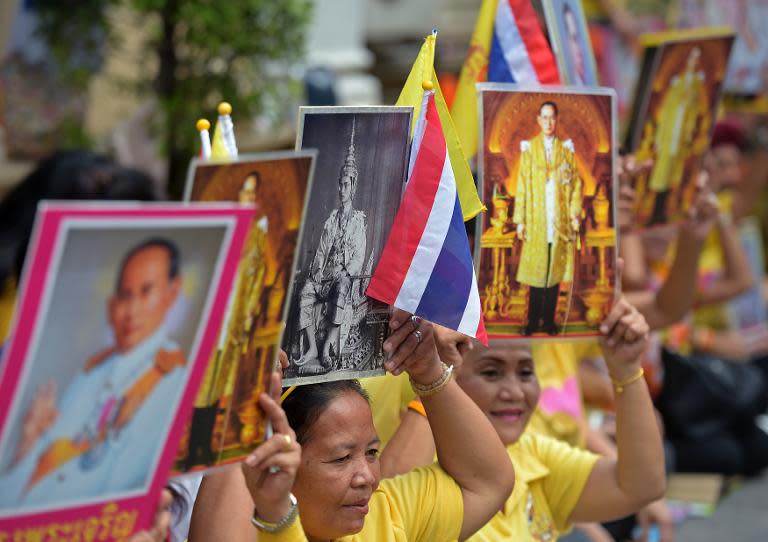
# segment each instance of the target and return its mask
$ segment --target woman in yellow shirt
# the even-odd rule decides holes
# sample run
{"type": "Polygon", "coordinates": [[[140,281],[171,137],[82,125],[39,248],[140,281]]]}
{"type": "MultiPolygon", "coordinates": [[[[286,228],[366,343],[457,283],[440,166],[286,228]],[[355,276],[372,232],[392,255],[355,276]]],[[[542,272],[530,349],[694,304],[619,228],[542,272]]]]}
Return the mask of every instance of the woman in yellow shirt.
{"type": "Polygon", "coordinates": [[[617,458],[600,457],[525,429],[538,403],[540,391],[529,344],[517,342],[497,341],[487,348],[476,344],[457,371],[457,382],[484,412],[505,444],[515,468],[516,478],[515,488],[504,506],[484,528],[471,538],[471,542],[530,541],[554,541],[573,522],[605,521],[628,515],[660,497],[665,485],[664,462],[661,439],[640,365],[640,357],[647,344],[648,327],[642,315],[624,300],[619,300],[601,326],[601,345],[616,391],[617,458]]]}
{"type": "Polygon", "coordinates": [[[381,481],[378,453],[379,439],[374,429],[370,406],[356,382],[338,382],[297,387],[284,402],[285,410],[264,394],[259,401],[272,422],[275,435],[247,458],[242,470],[232,469],[205,477],[193,513],[190,542],[207,540],[254,541],[257,529],[259,541],[404,541],[445,542],[466,539],[489,520],[509,496],[514,480],[512,465],[490,422],[451,378],[452,372],[437,356],[431,324],[397,310],[389,323],[393,331],[385,343],[385,350],[393,353],[385,368],[396,375],[408,372],[415,392],[421,396],[434,438],[440,464],[419,468],[403,476],[381,481]]]}

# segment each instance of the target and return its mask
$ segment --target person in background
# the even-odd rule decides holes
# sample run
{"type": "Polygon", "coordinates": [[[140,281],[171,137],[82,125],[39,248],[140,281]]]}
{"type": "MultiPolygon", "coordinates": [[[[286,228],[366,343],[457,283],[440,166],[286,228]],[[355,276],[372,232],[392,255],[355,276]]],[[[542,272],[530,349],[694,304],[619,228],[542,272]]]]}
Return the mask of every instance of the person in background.
{"type": "Polygon", "coordinates": [[[37,167],[10,191],[0,203],[0,346],[4,343],[10,330],[18,282],[32,230],[38,203],[42,200],[126,200],[149,201],[156,199],[154,183],[150,177],[140,171],[120,166],[105,156],[82,150],[68,150],[57,152],[40,162],[37,167]]]}
{"type": "MultiPolygon", "coordinates": [[[[539,401],[540,390],[529,344],[513,341],[492,341],[488,348],[476,342],[461,354],[457,350],[446,361],[455,366],[459,385],[477,404],[494,426],[515,466],[516,484],[511,496],[490,522],[469,540],[477,542],[555,540],[574,522],[596,522],[624,516],[659,498],[665,486],[664,463],[660,436],[647,388],[640,369],[640,357],[647,344],[648,325],[638,311],[624,300],[619,300],[601,326],[601,344],[617,394],[617,422],[620,426],[617,457],[601,457],[527,430],[528,423],[539,401]]],[[[424,455],[413,449],[415,443],[403,443],[401,450],[394,450],[394,439],[390,443],[388,453],[400,453],[415,458],[424,455]]]]}

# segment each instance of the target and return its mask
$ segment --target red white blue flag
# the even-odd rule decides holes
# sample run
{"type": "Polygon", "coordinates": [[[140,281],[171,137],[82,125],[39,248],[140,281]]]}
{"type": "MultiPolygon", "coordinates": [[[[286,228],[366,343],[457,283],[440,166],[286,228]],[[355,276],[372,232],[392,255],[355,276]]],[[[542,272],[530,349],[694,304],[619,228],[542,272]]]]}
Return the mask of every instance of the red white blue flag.
{"type": "Polygon", "coordinates": [[[498,0],[496,11],[490,51],[487,78],[488,82],[556,84],[560,83],[556,62],[542,30],[530,0],[498,0]]]}
{"type": "Polygon", "coordinates": [[[493,82],[527,84],[560,84],[555,60],[530,0],[483,0],[478,16],[465,61],[463,65],[451,110],[451,115],[465,155],[469,157],[476,155],[479,137],[479,128],[476,83],[493,82]]]}
{"type": "Polygon", "coordinates": [[[456,187],[456,182],[447,151],[446,141],[435,103],[434,92],[427,91],[411,149],[412,157],[406,190],[384,250],[366,293],[371,297],[487,343],[476,277],[456,187]]]}

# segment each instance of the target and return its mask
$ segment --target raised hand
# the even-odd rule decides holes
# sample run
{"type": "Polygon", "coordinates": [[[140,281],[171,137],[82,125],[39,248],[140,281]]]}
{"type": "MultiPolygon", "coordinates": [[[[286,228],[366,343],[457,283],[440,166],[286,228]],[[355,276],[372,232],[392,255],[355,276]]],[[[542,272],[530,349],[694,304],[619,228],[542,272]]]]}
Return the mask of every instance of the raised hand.
{"type": "Polygon", "coordinates": [[[263,393],[259,398],[259,403],[271,423],[274,433],[272,437],[266,441],[247,457],[241,465],[247,486],[259,517],[270,522],[277,522],[288,514],[291,508],[290,495],[301,457],[301,448],[282,408],[278,403],[281,390],[279,383],[279,374],[275,373],[270,387],[272,396],[263,393]]]}
{"type": "Polygon", "coordinates": [[[657,539],[660,542],[675,542],[675,523],[671,512],[664,499],[653,502],[642,509],[637,514],[637,522],[641,532],[635,542],[648,542],[650,527],[654,525],[658,528],[659,536],[657,539]]]}
{"type": "Polygon", "coordinates": [[[164,489],[161,494],[160,501],[157,508],[155,518],[152,527],[148,530],[141,531],[133,535],[127,542],[164,542],[167,538],[171,520],[171,515],[170,508],[173,500],[171,492],[167,489],[164,489]]]}
{"type": "Polygon", "coordinates": [[[31,450],[42,435],[51,427],[58,417],[57,398],[57,385],[52,379],[45,384],[40,385],[22,421],[22,434],[14,455],[14,463],[20,460],[31,450]]]}
{"type": "Polygon", "coordinates": [[[427,385],[434,382],[441,376],[443,371],[441,361],[436,350],[433,325],[429,322],[399,309],[395,309],[390,320],[390,326],[391,334],[384,343],[384,350],[392,355],[385,363],[385,368],[393,374],[398,375],[406,371],[415,383],[427,385]]]}
{"type": "Polygon", "coordinates": [[[607,316],[600,326],[600,344],[612,379],[620,381],[632,376],[636,373],[640,365],[640,358],[647,347],[648,341],[649,326],[641,313],[623,297],[616,302],[607,316]]]}
{"type": "Polygon", "coordinates": [[[700,240],[704,240],[709,234],[712,228],[715,224],[720,214],[719,206],[717,198],[710,186],[708,174],[703,171],[700,172],[696,181],[694,198],[691,206],[688,210],[688,219],[682,226],[683,230],[694,236],[700,240]]]}
{"type": "Polygon", "coordinates": [[[435,324],[433,326],[436,346],[440,359],[448,365],[457,368],[461,365],[464,355],[473,348],[472,338],[460,332],[435,324]]]}
{"type": "Polygon", "coordinates": [[[648,159],[642,162],[638,162],[634,155],[629,154],[619,158],[617,166],[617,170],[620,186],[628,186],[633,187],[637,178],[641,175],[649,173],[654,163],[652,159],[648,159]]]}
{"type": "Polygon", "coordinates": [[[634,212],[636,200],[636,195],[635,190],[629,184],[621,185],[619,191],[617,203],[617,220],[620,233],[624,233],[630,230],[634,225],[634,212]]]}
{"type": "Polygon", "coordinates": [[[638,177],[649,172],[653,164],[653,160],[647,160],[641,163],[637,162],[636,158],[631,154],[619,158],[617,169],[619,180],[619,189],[617,207],[617,219],[619,230],[623,234],[633,227],[635,215],[636,195],[634,186],[638,177]]]}

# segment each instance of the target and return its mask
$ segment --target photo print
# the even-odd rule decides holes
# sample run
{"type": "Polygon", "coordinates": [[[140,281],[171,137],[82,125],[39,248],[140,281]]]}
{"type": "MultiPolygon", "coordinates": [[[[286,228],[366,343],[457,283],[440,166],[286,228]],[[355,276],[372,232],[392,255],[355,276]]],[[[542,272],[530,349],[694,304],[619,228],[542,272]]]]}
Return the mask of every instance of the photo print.
{"type": "Polygon", "coordinates": [[[582,6],[581,0],[542,0],[548,32],[557,63],[561,81],[565,84],[579,86],[595,86],[599,84],[597,68],[588,27],[582,6]]]}
{"type": "Polygon", "coordinates": [[[306,107],[300,109],[297,149],[317,149],[318,157],[312,189],[309,195],[302,240],[300,245],[283,345],[291,363],[284,374],[286,385],[352,378],[382,374],[385,357],[383,344],[388,332],[389,310],[387,306],[366,296],[365,292],[388,236],[403,193],[407,170],[412,109],[407,107],[306,107]]]}
{"type": "Polygon", "coordinates": [[[16,324],[3,356],[0,388],[0,539],[20,537],[22,532],[83,534],[95,520],[114,522],[109,539],[122,539],[151,523],[157,502],[221,323],[242,245],[252,218],[252,211],[238,206],[187,206],[180,204],[67,204],[42,202],[22,279],[16,324]]]}
{"type": "Polygon", "coordinates": [[[634,187],[636,194],[635,222],[638,229],[683,221],[694,197],[697,176],[701,168],[701,160],[709,146],[734,36],[730,31],[699,31],[686,33],[681,31],[645,35],[643,39],[646,46],[627,133],[626,148],[634,153],[638,162],[653,159],[653,165],[648,173],[638,176],[634,187]]]}
{"type": "Polygon", "coordinates": [[[615,144],[616,113],[615,94],[611,89],[598,88],[554,87],[532,91],[521,89],[513,85],[485,84],[479,86],[481,111],[480,192],[488,211],[478,222],[476,253],[478,283],[488,336],[492,338],[562,338],[597,336],[599,324],[611,309],[617,290],[616,262],[617,234],[615,224],[615,144]]]}
{"type": "Polygon", "coordinates": [[[269,392],[270,375],[274,368],[283,331],[287,304],[306,199],[311,183],[316,154],[314,150],[241,155],[237,160],[224,162],[192,161],[185,196],[186,201],[215,202],[235,202],[253,207],[255,215],[238,267],[238,273],[217,346],[212,356],[196,399],[192,419],[182,438],[173,473],[195,471],[240,461],[253,451],[265,438],[266,420],[261,409],[256,407],[259,394],[269,392]]]}

